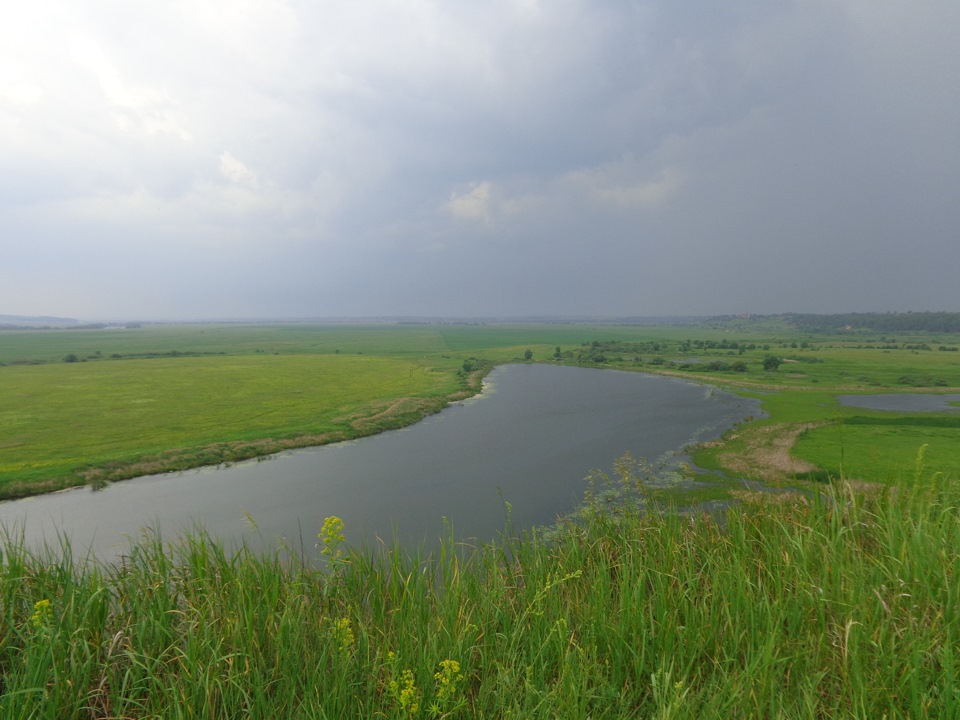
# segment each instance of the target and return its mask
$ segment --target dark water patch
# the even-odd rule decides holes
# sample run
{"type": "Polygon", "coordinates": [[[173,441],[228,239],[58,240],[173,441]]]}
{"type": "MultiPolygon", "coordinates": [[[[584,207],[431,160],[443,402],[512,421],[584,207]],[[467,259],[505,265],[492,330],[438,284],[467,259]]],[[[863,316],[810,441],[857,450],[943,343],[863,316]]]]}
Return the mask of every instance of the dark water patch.
{"type": "Polygon", "coordinates": [[[397,540],[407,547],[434,540],[445,532],[445,518],[458,537],[491,540],[504,526],[509,502],[514,527],[546,526],[570,511],[583,499],[586,475],[594,468],[607,469],[626,451],[654,462],[670,458],[686,444],[714,439],[743,418],[758,414],[758,402],[678,379],[638,373],[540,365],[510,365],[493,370],[482,395],[449,408],[413,426],[351,442],[282,453],[267,462],[249,461],[229,467],[143,477],[114,484],[96,492],[80,489],[0,504],[0,525],[24,532],[28,543],[53,542],[60,532],[70,537],[76,550],[114,557],[126,549],[125,535],[135,537],[147,526],[168,539],[202,525],[216,539],[275,547],[278,541],[309,555],[315,553],[316,535],[325,517],[335,514],[345,520],[347,539],[355,544],[397,540]]]}
{"type": "Polygon", "coordinates": [[[908,412],[935,412],[955,410],[960,409],[954,403],[960,402],[960,394],[891,393],[886,394],[852,395],[838,395],[837,399],[843,406],[885,411],[908,412]]]}

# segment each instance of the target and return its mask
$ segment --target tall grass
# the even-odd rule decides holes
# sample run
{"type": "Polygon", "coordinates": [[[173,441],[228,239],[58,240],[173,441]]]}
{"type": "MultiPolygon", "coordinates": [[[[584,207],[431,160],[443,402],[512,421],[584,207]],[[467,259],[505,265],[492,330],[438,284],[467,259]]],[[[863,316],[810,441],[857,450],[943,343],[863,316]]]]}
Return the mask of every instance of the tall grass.
{"type": "MultiPolygon", "coordinates": [[[[960,487],[940,474],[926,478],[918,466],[917,477],[900,488],[858,494],[840,486],[819,497],[784,496],[731,507],[723,518],[642,512],[641,503],[593,491],[582,513],[545,536],[533,533],[472,550],[447,542],[429,558],[400,551],[342,550],[337,523],[325,524],[321,538],[329,563],[322,569],[243,551],[232,555],[201,534],[167,547],[157,539],[138,543],[118,566],[74,561],[63,551],[30,552],[10,538],[5,542],[0,590],[0,718],[375,718],[631,718],[960,718],[960,554],[960,487]]],[[[626,470],[620,480],[628,486],[636,480],[626,470]]]]}

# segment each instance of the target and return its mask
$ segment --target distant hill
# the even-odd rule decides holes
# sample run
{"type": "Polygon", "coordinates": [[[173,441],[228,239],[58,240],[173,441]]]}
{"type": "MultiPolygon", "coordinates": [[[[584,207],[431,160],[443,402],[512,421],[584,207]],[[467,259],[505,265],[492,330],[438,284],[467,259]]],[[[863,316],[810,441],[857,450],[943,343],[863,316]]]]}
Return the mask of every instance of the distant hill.
{"type": "Polygon", "coordinates": [[[27,316],[0,314],[0,326],[22,326],[53,325],[60,326],[77,324],[79,321],[73,318],[66,318],[50,316],[27,316]]]}

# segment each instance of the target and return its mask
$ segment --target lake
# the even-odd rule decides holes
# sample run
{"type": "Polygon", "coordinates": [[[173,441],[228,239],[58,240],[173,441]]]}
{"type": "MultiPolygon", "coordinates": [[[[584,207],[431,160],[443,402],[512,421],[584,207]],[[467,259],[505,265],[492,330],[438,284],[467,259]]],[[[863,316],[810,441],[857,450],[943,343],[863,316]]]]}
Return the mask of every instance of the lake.
{"type": "Polygon", "coordinates": [[[81,488],[0,504],[0,525],[24,536],[28,544],[55,543],[58,535],[68,536],[77,555],[89,551],[101,558],[117,558],[145,527],[159,532],[166,541],[200,526],[221,540],[274,547],[281,543],[314,556],[316,537],[325,516],[336,515],[344,519],[346,539],[357,545],[397,540],[406,547],[433,542],[444,533],[444,518],[458,537],[489,541],[503,529],[509,502],[515,529],[547,524],[572,511],[583,498],[586,476],[592,469],[610,470],[614,461],[628,451],[652,462],[670,458],[686,445],[715,438],[748,415],[759,415],[758,403],[706,386],[650,374],[532,364],[499,366],[489,374],[482,393],[407,428],[354,441],[290,452],[230,466],[148,476],[112,484],[99,491],[81,488]]]}

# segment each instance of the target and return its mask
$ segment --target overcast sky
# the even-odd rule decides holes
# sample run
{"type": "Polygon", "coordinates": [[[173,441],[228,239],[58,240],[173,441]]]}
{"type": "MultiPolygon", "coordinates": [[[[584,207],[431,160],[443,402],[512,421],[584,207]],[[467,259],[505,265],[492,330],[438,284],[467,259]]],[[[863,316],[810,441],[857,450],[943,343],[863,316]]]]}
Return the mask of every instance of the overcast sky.
{"type": "Polygon", "coordinates": [[[7,4],[0,18],[0,313],[124,319],[189,319],[235,317],[429,315],[635,315],[960,309],[960,3],[955,0],[493,0],[483,3],[448,0],[35,0],[7,4]]]}

